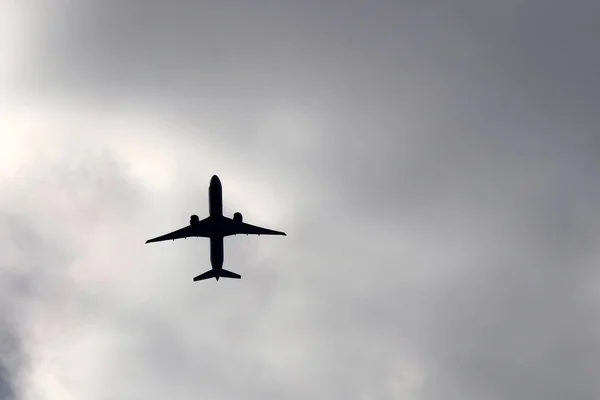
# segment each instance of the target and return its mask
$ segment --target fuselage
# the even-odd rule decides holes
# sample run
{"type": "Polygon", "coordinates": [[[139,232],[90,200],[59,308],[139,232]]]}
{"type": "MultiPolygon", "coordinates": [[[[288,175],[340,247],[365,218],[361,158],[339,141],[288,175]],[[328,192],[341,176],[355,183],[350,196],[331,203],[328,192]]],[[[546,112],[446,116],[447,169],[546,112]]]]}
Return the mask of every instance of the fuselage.
{"type": "Polygon", "coordinates": [[[222,186],[219,177],[215,175],[210,179],[209,190],[209,216],[214,217],[220,218],[223,214],[222,190],[222,186]]]}
{"type": "Polygon", "coordinates": [[[213,175],[210,181],[209,188],[209,213],[213,226],[212,233],[209,239],[210,241],[210,256],[212,268],[218,270],[222,269],[224,258],[224,238],[220,228],[219,224],[223,215],[222,188],[221,182],[217,175],[213,175]]]}

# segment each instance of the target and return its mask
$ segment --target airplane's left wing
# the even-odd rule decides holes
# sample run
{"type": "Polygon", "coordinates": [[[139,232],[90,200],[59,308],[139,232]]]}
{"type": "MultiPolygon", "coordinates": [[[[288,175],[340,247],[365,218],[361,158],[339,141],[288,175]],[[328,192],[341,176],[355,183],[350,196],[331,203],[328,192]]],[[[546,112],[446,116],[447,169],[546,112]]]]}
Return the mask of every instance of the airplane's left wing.
{"type": "Polygon", "coordinates": [[[265,228],[257,226],[242,222],[239,228],[237,233],[241,234],[270,235],[278,235],[287,236],[285,232],[278,231],[265,228]]]}
{"type": "Polygon", "coordinates": [[[209,227],[206,219],[201,221],[200,221],[193,225],[189,225],[185,227],[169,233],[146,241],[146,244],[150,243],[163,241],[180,239],[190,237],[205,237],[210,236],[209,227]]]}
{"type": "Polygon", "coordinates": [[[231,235],[243,234],[250,235],[277,235],[288,236],[285,232],[278,231],[265,228],[257,226],[243,222],[237,222],[229,218],[224,217],[228,223],[228,234],[231,235]]]}

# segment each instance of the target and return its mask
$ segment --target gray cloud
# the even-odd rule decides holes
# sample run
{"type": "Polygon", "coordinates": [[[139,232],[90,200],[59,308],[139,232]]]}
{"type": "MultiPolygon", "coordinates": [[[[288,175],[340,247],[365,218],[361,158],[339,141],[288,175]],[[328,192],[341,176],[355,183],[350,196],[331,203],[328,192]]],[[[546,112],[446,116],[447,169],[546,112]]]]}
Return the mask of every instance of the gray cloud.
{"type": "MultiPolygon", "coordinates": [[[[596,50],[598,6],[593,2],[508,1],[497,3],[465,2],[223,2],[210,6],[196,2],[81,2],[60,10],[41,38],[33,67],[23,79],[23,95],[39,96],[39,86],[59,100],[98,107],[102,102],[172,126],[158,154],[172,154],[176,162],[174,178],[155,191],[148,182],[126,179],[126,166],[107,168],[108,162],[90,165],[91,175],[56,168],[34,182],[29,174],[17,192],[30,199],[48,190],[47,179],[61,179],[78,208],[36,213],[50,223],[60,216],[72,221],[55,231],[40,223],[46,241],[62,239],[78,256],[70,273],[87,283],[71,283],[73,296],[91,308],[69,310],[70,337],[90,358],[72,391],[76,397],[177,398],[299,398],[532,399],[597,398],[599,390],[594,374],[599,368],[596,287],[599,194],[594,173],[598,170],[596,50]],[[226,263],[245,277],[240,284],[191,285],[189,278],[208,265],[207,245],[203,241],[136,247],[146,238],[203,209],[207,176],[222,173],[228,212],[239,209],[252,219],[269,214],[249,205],[254,199],[286,205],[279,225],[291,235],[283,240],[233,238],[226,242],[226,263]],[[267,181],[273,194],[251,193],[267,181]],[[254,180],[234,195],[235,181],[254,180]],[[95,186],[99,176],[108,177],[109,186],[95,186]],[[108,386],[111,393],[93,391],[108,386]]],[[[130,135],[139,148],[156,138],[130,135]]],[[[62,157],[78,166],[76,151],[62,157]]],[[[15,210],[31,210],[15,202],[15,210]]]]}
{"type": "Polygon", "coordinates": [[[22,398],[18,395],[27,386],[30,363],[30,358],[28,352],[28,344],[26,340],[28,324],[27,316],[33,298],[44,297],[44,290],[53,287],[54,280],[48,279],[45,271],[48,267],[52,268],[54,262],[60,263],[62,253],[52,252],[43,241],[34,224],[26,216],[18,215],[7,209],[3,209],[0,213],[1,228],[0,234],[3,238],[2,251],[0,270],[2,277],[0,301],[2,305],[0,309],[0,399],[13,399],[22,398]]]}
{"type": "MultiPolygon", "coordinates": [[[[50,163],[38,160],[20,171],[6,188],[2,201],[2,281],[2,339],[0,348],[2,379],[1,386],[3,399],[24,398],[29,395],[55,395],[32,386],[31,368],[36,368],[35,362],[48,362],[39,358],[37,346],[50,345],[65,332],[73,332],[69,328],[72,323],[83,324],[98,310],[94,302],[94,290],[82,287],[81,273],[94,277],[101,259],[94,262],[85,261],[90,252],[84,241],[94,241],[91,231],[98,231],[98,221],[112,223],[120,218],[119,213],[128,208],[127,201],[132,200],[131,187],[123,177],[121,168],[109,154],[86,154],[81,161],[65,152],[63,163],[50,163]],[[118,206],[111,202],[115,197],[120,199],[118,206]],[[35,332],[39,332],[41,337],[34,340],[35,332]]],[[[126,215],[133,215],[130,208],[126,215]]]]}
{"type": "Polygon", "coordinates": [[[20,348],[19,337],[18,333],[13,332],[13,325],[2,321],[0,324],[0,398],[9,400],[15,398],[17,379],[15,371],[19,371],[22,355],[22,351],[20,348]]]}

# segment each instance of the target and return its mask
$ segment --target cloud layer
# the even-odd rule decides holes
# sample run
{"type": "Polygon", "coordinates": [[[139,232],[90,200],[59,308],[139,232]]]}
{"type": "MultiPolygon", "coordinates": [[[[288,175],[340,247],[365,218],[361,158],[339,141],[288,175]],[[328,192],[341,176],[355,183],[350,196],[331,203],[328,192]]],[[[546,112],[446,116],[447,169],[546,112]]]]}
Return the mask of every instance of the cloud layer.
{"type": "Polygon", "coordinates": [[[0,62],[2,114],[0,121],[0,271],[2,282],[0,317],[0,399],[308,398],[338,399],[596,399],[600,391],[595,375],[600,366],[597,288],[598,240],[598,107],[596,4],[591,2],[506,1],[495,5],[478,2],[315,2],[221,1],[218,5],[193,2],[88,1],[69,4],[60,1],[8,7],[13,23],[7,30],[24,47],[0,62]],[[222,177],[226,214],[241,211],[249,222],[288,232],[288,238],[227,238],[224,265],[243,276],[241,281],[192,283],[192,277],[210,268],[207,241],[190,240],[144,246],[145,239],[185,226],[190,215],[207,213],[207,181],[215,173],[222,177]]]}

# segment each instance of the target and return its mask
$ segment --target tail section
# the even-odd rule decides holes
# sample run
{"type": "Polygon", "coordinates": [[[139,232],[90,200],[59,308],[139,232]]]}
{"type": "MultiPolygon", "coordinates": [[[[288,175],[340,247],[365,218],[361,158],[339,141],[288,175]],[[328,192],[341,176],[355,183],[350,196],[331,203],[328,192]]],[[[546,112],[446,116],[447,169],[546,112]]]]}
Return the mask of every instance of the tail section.
{"type": "Polygon", "coordinates": [[[235,279],[241,279],[241,275],[232,272],[224,269],[216,270],[212,269],[208,271],[195,277],[194,277],[193,281],[197,281],[214,278],[218,281],[220,277],[235,279]]]}

